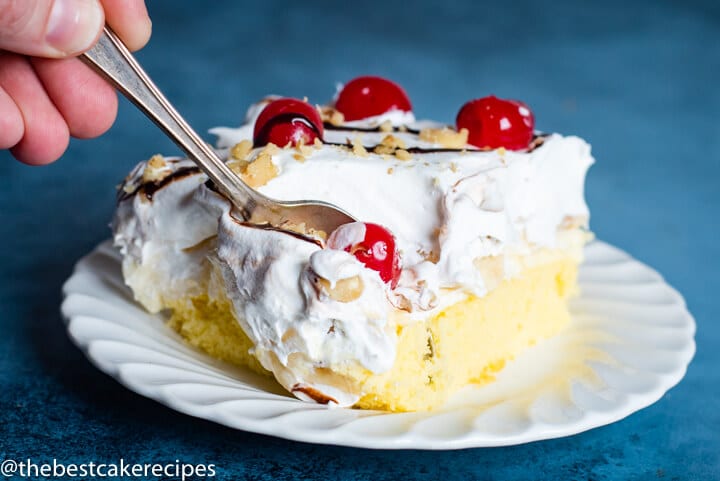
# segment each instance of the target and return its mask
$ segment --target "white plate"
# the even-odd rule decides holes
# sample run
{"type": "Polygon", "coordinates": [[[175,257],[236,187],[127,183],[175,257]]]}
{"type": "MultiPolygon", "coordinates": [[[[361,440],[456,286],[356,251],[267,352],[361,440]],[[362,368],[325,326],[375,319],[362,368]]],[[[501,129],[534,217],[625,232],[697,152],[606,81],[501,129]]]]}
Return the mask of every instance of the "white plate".
{"type": "Polygon", "coordinates": [[[271,380],[220,362],[186,345],[158,316],[150,315],[137,305],[121,279],[119,255],[108,241],[80,261],[64,288],[65,299],[62,308],[70,336],[94,364],[132,390],[179,411],[239,429],[302,441],[372,448],[448,449],[510,445],[565,436],[617,421],[656,401],[682,378],[695,351],[695,323],[680,295],[663,281],[659,274],[610,245],[597,241],[586,247],[586,260],[580,271],[581,296],[572,302],[573,319],[570,327],[554,338],[538,345],[507,365],[495,382],[483,387],[466,388],[440,410],[420,413],[392,413],[335,408],[306,403],[289,396],[271,380]]]}

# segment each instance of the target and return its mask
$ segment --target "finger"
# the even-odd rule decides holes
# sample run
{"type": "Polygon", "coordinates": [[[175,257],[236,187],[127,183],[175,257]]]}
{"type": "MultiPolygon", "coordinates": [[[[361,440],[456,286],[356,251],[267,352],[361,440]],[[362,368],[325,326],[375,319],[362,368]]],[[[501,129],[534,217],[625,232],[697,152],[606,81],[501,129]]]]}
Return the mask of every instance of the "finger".
{"type": "Polygon", "coordinates": [[[106,22],[120,37],[130,50],[134,51],[142,48],[148,41],[150,37],[152,29],[152,24],[147,11],[144,0],[101,0],[105,13],[106,22]]]}
{"type": "Polygon", "coordinates": [[[114,121],[117,113],[117,96],[113,88],[78,59],[74,58],[64,59],[49,59],[33,58],[31,61],[34,69],[53,103],[67,123],[71,135],[80,138],[89,138],[96,137],[108,130],[114,121]]]}
{"type": "Polygon", "coordinates": [[[22,139],[24,132],[24,128],[23,119],[20,111],[15,103],[2,87],[0,87],[0,150],[11,148],[18,143],[22,139]]]}
{"type": "Polygon", "coordinates": [[[78,54],[91,47],[98,37],[104,24],[104,14],[98,0],[0,0],[0,49],[28,55],[59,58],[78,54]]]}
{"type": "Polygon", "coordinates": [[[0,86],[15,102],[23,118],[24,130],[22,138],[11,150],[14,156],[23,162],[34,165],[40,165],[52,162],[61,156],[67,147],[69,140],[68,128],[64,120],[47,95],[41,83],[27,59],[15,54],[3,53],[0,56],[0,86]]]}

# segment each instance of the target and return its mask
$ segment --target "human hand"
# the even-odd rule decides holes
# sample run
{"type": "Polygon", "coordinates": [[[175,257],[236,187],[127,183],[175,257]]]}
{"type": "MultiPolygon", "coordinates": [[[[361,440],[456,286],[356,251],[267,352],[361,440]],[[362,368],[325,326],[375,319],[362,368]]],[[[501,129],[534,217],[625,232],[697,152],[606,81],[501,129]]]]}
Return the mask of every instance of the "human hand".
{"type": "Polygon", "coordinates": [[[113,88],[75,57],[91,47],[99,36],[106,21],[132,51],[142,48],[150,38],[151,23],[143,0],[0,0],[0,149],[9,149],[18,160],[33,165],[43,165],[58,159],[67,148],[70,136],[81,138],[91,138],[103,134],[114,122],[117,111],[117,96],[113,88]]]}

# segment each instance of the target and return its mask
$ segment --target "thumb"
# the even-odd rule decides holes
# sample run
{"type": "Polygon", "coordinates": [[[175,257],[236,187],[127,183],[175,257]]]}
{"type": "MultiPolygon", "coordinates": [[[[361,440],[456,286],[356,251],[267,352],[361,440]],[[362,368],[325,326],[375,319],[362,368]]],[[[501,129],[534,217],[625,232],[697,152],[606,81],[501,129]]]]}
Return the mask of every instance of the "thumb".
{"type": "Polygon", "coordinates": [[[0,0],[0,49],[33,56],[60,58],[79,54],[92,46],[99,36],[104,23],[104,12],[98,0],[0,0]]]}

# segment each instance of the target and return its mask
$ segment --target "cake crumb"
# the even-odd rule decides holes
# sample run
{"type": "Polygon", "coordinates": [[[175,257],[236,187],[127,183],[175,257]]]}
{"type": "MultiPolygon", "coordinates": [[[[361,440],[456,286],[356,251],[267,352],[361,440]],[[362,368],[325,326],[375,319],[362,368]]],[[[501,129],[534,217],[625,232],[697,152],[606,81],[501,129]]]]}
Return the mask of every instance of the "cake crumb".
{"type": "Polygon", "coordinates": [[[393,175],[394,169],[393,167],[389,167],[387,170],[387,174],[391,175],[392,173],[393,175]]]}
{"type": "Polygon", "coordinates": [[[323,144],[324,145],[322,141],[319,137],[316,137],[314,140],[313,145],[316,150],[322,148],[323,144]]]}
{"type": "Polygon", "coordinates": [[[450,171],[454,173],[458,171],[458,166],[456,162],[451,162],[450,165],[450,171]]]}
{"type": "Polygon", "coordinates": [[[424,141],[440,145],[446,148],[462,148],[467,144],[469,131],[463,127],[459,132],[449,127],[445,127],[441,128],[430,128],[422,129],[419,134],[419,138],[424,141]]]}
{"type": "Polygon", "coordinates": [[[303,163],[307,160],[306,157],[299,153],[295,153],[294,155],[293,153],[293,158],[297,161],[301,163],[303,163]]]}
{"type": "Polygon", "coordinates": [[[252,151],[253,145],[252,141],[248,140],[244,140],[231,147],[230,152],[230,158],[237,160],[246,160],[251,151],[252,151]]]}

